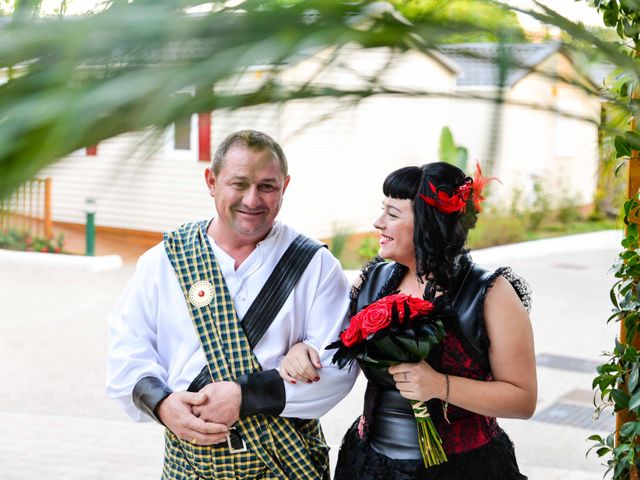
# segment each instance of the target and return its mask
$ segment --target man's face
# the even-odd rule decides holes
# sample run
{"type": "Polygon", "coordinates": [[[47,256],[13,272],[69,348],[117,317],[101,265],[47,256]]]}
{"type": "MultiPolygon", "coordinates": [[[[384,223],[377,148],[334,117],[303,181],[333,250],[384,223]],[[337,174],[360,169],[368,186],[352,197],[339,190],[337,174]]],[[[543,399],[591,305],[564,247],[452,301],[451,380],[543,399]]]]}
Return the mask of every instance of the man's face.
{"type": "Polygon", "coordinates": [[[255,150],[242,145],[234,145],[227,152],[223,166],[218,175],[214,175],[210,168],[205,175],[210,194],[214,199],[218,215],[217,222],[223,234],[229,235],[228,241],[233,239],[243,242],[255,242],[265,237],[271,229],[282,204],[283,195],[289,181],[289,176],[285,177],[278,161],[269,149],[255,150]]]}

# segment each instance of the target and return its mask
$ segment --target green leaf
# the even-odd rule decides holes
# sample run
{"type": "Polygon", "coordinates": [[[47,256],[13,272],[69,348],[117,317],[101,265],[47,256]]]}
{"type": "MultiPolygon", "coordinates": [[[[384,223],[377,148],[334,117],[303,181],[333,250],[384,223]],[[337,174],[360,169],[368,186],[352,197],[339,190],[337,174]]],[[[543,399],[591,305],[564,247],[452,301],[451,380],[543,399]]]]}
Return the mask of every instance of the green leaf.
{"type": "Polygon", "coordinates": [[[625,140],[627,141],[631,149],[636,150],[640,150],[640,133],[633,131],[627,131],[624,135],[625,140]]]}
{"type": "Polygon", "coordinates": [[[611,27],[615,27],[618,21],[618,16],[619,14],[618,5],[614,2],[608,6],[602,8],[603,14],[603,19],[606,26],[611,27]]]}
{"type": "Polygon", "coordinates": [[[633,88],[633,81],[629,80],[627,80],[620,86],[619,91],[619,95],[624,98],[629,97],[633,88]]]}
{"type": "Polygon", "coordinates": [[[612,390],[611,394],[613,399],[615,403],[615,411],[619,411],[628,407],[629,401],[629,395],[624,391],[616,388],[612,390]]]}
{"type": "Polygon", "coordinates": [[[616,152],[617,157],[625,157],[631,155],[631,149],[628,143],[623,136],[617,135],[614,140],[614,145],[616,152]]]}
{"type": "Polygon", "coordinates": [[[589,435],[588,440],[589,440],[598,442],[602,444],[604,444],[604,440],[600,435],[594,434],[590,436],[589,435]]]}
{"type": "Polygon", "coordinates": [[[629,392],[635,392],[636,388],[638,385],[638,381],[640,377],[639,366],[635,365],[632,370],[627,383],[629,392]]]}
{"type": "Polygon", "coordinates": [[[441,130],[439,146],[439,156],[441,161],[449,163],[454,165],[457,155],[456,148],[451,130],[445,125],[441,130]]]}
{"type": "Polygon", "coordinates": [[[637,23],[628,21],[629,20],[623,19],[622,24],[623,22],[623,31],[626,37],[633,38],[637,37],[640,32],[640,27],[637,23]]]}
{"type": "MultiPolygon", "coordinates": [[[[620,8],[624,13],[628,15],[640,12],[640,1],[636,0],[619,0],[620,8]]],[[[609,4],[616,4],[616,2],[614,1],[609,4]]],[[[617,4],[616,7],[617,9],[617,4]]]]}
{"type": "Polygon", "coordinates": [[[623,454],[629,451],[631,447],[631,445],[625,443],[621,443],[621,444],[614,448],[614,454],[617,455],[623,454]]]}
{"type": "Polygon", "coordinates": [[[457,153],[455,165],[463,171],[467,171],[468,157],[468,150],[464,147],[462,147],[458,146],[456,150],[457,153]]]}
{"type": "Polygon", "coordinates": [[[640,392],[635,394],[634,394],[629,401],[628,405],[628,409],[633,411],[637,410],[640,405],[640,392]]]}
{"type": "Polygon", "coordinates": [[[615,308],[620,308],[617,299],[616,293],[614,289],[613,288],[610,292],[610,299],[615,308]]]}
{"type": "Polygon", "coordinates": [[[614,433],[610,433],[606,438],[606,442],[605,440],[606,445],[612,448],[614,447],[615,439],[615,435],[614,433]]]}
{"type": "Polygon", "coordinates": [[[631,421],[624,423],[620,429],[621,436],[622,435],[626,437],[627,437],[635,433],[636,422],[632,421],[631,421]]]}

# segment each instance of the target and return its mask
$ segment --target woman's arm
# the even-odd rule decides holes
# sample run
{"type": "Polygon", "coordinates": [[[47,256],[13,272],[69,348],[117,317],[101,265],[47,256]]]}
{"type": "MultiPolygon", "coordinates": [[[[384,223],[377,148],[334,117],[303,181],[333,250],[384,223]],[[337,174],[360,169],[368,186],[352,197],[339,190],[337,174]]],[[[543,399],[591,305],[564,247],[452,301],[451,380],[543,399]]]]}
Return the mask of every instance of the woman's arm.
{"type": "MultiPolygon", "coordinates": [[[[513,418],[530,418],[535,410],[537,399],[537,383],[532,329],[528,313],[510,283],[504,277],[498,277],[486,297],[484,307],[485,325],[490,342],[489,357],[494,381],[487,382],[449,375],[449,390],[448,403],[485,416],[513,418]]],[[[397,388],[405,398],[416,400],[428,400],[432,398],[446,399],[446,376],[437,372],[425,362],[414,364],[401,364],[388,369],[394,376],[397,388]]]]}

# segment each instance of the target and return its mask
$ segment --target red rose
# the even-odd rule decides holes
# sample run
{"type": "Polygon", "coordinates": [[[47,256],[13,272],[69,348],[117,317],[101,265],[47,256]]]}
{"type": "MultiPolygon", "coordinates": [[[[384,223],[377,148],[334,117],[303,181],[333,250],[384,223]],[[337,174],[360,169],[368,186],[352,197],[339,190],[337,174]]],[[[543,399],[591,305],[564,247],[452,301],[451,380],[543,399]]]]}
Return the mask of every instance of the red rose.
{"type": "Polygon", "coordinates": [[[360,319],[356,314],[352,319],[347,329],[340,334],[340,338],[345,346],[350,347],[364,339],[361,329],[361,324],[360,319]]]}
{"type": "Polygon", "coordinates": [[[385,301],[384,298],[376,302],[375,302],[364,309],[358,314],[361,318],[363,335],[365,338],[369,335],[374,333],[388,326],[391,321],[392,309],[393,301],[385,301]]]}
{"type": "Polygon", "coordinates": [[[433,305],[431,302],[418,298],[409,296],[406,298],[406,302],[409,307],[411,319],[418,317],[425,316],[433,310],[433,305]]]}
{"type": "Polygon", "coordinates": [[[401,323],[408,319],[404,319],[405,313],[405,306],[409,306],[409,319],[411,319],[425,315],[431,312],[433,305],[431,302],[415,297],[403,294],[392,294],[381,299],[375,304],[382,302],[388,304],[390,309],[394,304],[398,313],[398,319],[401,323]]]}

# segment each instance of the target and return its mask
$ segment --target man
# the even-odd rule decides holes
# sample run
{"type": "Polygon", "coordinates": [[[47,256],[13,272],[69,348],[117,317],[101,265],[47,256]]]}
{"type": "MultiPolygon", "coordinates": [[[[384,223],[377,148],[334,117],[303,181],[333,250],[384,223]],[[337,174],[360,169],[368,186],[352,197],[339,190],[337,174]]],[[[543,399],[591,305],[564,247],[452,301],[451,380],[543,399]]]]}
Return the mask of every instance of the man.
{"type": "Polygon", "coordinates": [[[289,179],[286,158],[280,146],[266,134],[254,131],[242,131],[229,135],[217,149],[211,167],[205,171],[206,185],[216,205],[217,215],[212,221],[188,224],[166,235],[164,241],[140,257],[135,273],[109,318],[110,340],[107,374],[107,393],[121,403],[128,414],[139,422],[153,418],[166,426],[163,479],[304,478],[328,478],[328,450],[316,419],[338,402],[351,389],[357,373],[340,370],[330,365],[331,353],[323,350],[345,327],[349,287],[338,261],[324,248],[317,249],[287,299],[252,349],[240,324],[281,258],[299,234],[276,220],[289,179]],[[317,350],[324,368],[322,378],[308,385],[285,385],[276,371],[280,360],[292,345],[303,340],[317,350]]]}

